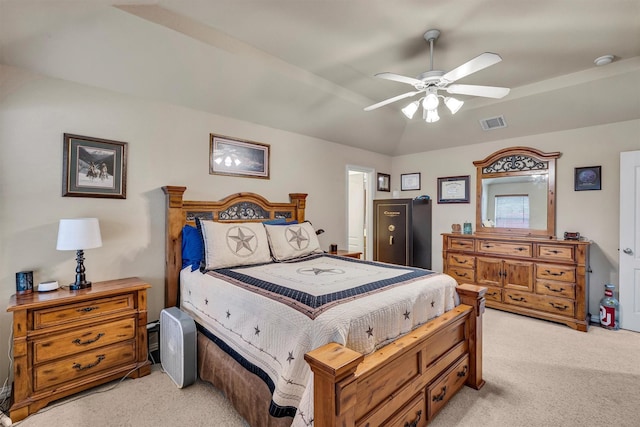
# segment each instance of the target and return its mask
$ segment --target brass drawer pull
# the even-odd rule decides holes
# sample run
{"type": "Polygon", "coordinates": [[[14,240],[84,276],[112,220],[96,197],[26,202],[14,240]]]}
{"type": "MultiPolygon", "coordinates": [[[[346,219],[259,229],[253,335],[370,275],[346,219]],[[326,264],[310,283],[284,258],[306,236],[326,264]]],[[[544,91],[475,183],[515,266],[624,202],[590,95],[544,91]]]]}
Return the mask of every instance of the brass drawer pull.
{"type": "Polygon", "coordinates": [[[104,333],[98,333],[96,337],[93,339],[92,339],[82,342],[79,337],[71,342],[77,345],[87,345],[93,343],[97,341],[103,336],[106,334],[104,333]]]}
{"type": "Polygon", "coordinates": [[[516,298],[512,297],[514,296],[509,295],[509,298],[515,301],[522,302],[526,302],[526,300],[524,297],[516,298]]]}
{"type": "Polygon", "coordinates": [[[433,396],[432,400],[433,402],[437,402],[441,401],[445,398],[446,394],[447,387],[445,385],[443,388],[442,386],[441,392],[439,395],[433,396]]]}
{"type": "Polygon", "coordinates": [[[565,288],[555,289],[551,288],[548,284],[543,285],[549,290],[553,292],[562,292],[566,289],[565,288]]]}
{"type": "Polygon", "coordinates": [[[99,307],[98,306],[94,306],[92,307],[87,307],[80,309],[75,310],[78,312],[90,312],[94,310],[99,309],[99,307]]]}
{"type": "Polygon", "coordinates": [[[466,376],[466,375],[468,371],[468,367],[469,366],[465,365],[462,371],[457,372],[457,376],[461,378],[462,377],[466,376]]]}
{"type": "Polygon", "coordinates": [[[486,244],[482,246],[484,247],[482,248],[489,249],[493,247],[493,245],[486,244]]]}
{"type": "Polygon", "coordinates": [[[549,275],[554,276],[561,276],[565,274],[565,272],[563,271],[555,273],[547,269],[547,270],[544,271],[549,275]]]}
{"type": "Polygon", "coordinates": [[[459,277],[462,277],[469,278],[468,274],[466,272],[463,274],[458,274],[459,277]]]}
{"type": "Polygon", "coordinates": [[[465,264],[469,261],[467,260],[462,260],[454,256],[453,258],[457,263],[461,264],[465,264]]]}
{"type": "Polygon", "coordinates": [[[561,305],[550,302],[549,304],[554,308],[558,310],[563,311],[567,310],[570,307],[566,305],[561,305]]]}
{"type": "Polygon", "coordinates": [[[81,371],[92,368],[98,365],[101,361],[105,359],[106,356],[102,354],[103,355],[98,355],[96,362],[83,366],[79,363],[75,363],[72,367],[78,371],[81,371]]]}
{"type": "Polygon", "coordinates": [[[495,296],[499,295],[499,292],[495,291],[492,293],[487,293],[487,295],[491,296],[495,296]]]}
{"type": "Polygon", "coordinates": [[[521,252],[526,250],[526,248],[521,247],[517,247],[519,248],[516,248],[516,250],[521,252]]]}
{"type": "Polygon", "coordinates": [[[561,252],[558,250],[548,250],[548,252],[555,254],[559,254],[561,252]]]}
{"type": "Polygon", "coordinates": [[[409,423],[408,420],[406,423],[405,421],[404,427],[416,427],[418,424],[421,418],[422,412],[422,410],[418,410],[416,414],[417,416],[415,420],[413,422],[409,423]]]}

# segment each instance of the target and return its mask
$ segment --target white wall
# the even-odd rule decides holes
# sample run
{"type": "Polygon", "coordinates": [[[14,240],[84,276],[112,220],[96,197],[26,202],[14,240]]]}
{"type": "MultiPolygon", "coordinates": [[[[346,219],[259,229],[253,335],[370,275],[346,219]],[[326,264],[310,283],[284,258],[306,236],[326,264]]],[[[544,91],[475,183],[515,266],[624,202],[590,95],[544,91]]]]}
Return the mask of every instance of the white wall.
{"type": "MultiPolygon", "coordinates": [[[[400,192],[401,197],[412,197],[422,194],[427,194],[437,201],[437,177],[470,175],[470,204],[433,204],[433,270],[442,270],[442,241],[439,234],[451,231],[451,224],[469,221],[475,224],[476,170],[472,162],[483,159],[494,152],[503,148],[515,146],[526,146],[549,152],[559,151],[563,155],[557,160],[556,191],[556,234],[561,237],[565,231],[577,231],[593,242],[591,246],[591,262],[589,312],[595,316],[599,311],[599,301],[603,295],[603,284],[609,282],[618,286],[619,193],[619,152],[640,149],[640,120],[545,134],[404,156],[392,158],[392,182],[398,183],[402,173],[421,172],[421,191],[400,192]],[[574,191],[574,168],[602,165],[602,191],[574,191]]],[[[495,130],[497,136],[500,130],[495,130]]]]}
{"type": "MultiPolygon", "coordinates": [[[[218,200],[232,193],[245,191],[258,193],[273,201],[288,201],[289,192],[309,192],[306,217],[317,227],[327,231],[318,238],[325,249],[334,242],[346,248],[346,164],[357,165],[385,172],[390,171],[391,159],[387,156],[171,105],[149,102],[111,92],[40,76],[18,69],[0,65],[0,292],[0,300],[6,304],[15,292],[15,271],[34,270],[34,283],[46,280],[58,280],[62,285],[74,281],[75,253],[55,251],[58,219],[88,216],[99,218],[104,246],[85,251],[87,280],[98,281],[131,276],[141,277],[153,286],[149,294],[149,321],[157,319],[164,300],[164,195],[160,188],[164,185],[184,185],[188,187],[184,197],[191,200],[218,200]],[[127,200],[61,197],[63,132],[128,142],[127,200]],[[216,133],[271,144],[271,180],[208,175],[209,133],[216,133]]],[[[10,336],[11,316],[2,309],[0,316],[0,382],[5,381],[9,362],[5,348],[10,336]]]]}

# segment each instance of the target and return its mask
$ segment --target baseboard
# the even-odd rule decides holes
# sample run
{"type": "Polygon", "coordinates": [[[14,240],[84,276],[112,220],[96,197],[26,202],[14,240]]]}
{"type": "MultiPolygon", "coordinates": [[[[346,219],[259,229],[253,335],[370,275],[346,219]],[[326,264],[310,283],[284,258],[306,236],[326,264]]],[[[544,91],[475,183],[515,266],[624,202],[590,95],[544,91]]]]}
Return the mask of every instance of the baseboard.
{"type": "Polygon", "coordinates": [[[600,324],[600,320],[599,315],[591,315],[590,318],[590,322],[593,324],[600,324]]]}

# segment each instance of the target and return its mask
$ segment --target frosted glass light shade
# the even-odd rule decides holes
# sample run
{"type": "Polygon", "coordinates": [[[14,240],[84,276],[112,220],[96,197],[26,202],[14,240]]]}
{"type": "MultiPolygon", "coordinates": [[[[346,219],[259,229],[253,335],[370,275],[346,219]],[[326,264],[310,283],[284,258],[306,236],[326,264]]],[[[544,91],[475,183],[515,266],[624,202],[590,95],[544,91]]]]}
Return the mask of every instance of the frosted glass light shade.
{"type": "Polygon", "coordinates": [[[406,106],[401,110],[406,117],[410,119],[412,119],[419,107],[419,103],[418,101],[414,101],[406,106]]]}
{"type": "Polygon", "coordinates": [[[464,103],[465,102],[452,97],[446,97],[444,100],[445,104],[452,114],[455,114],[463,105],[464,103]]]}
{"type": "Polygon", "coordinates": [[[437,95],[433,93],[429,93],[425,98],[423,102],[423,108],[427,110],[433,110],[437,108],[439,104],[439,100],[437,95]]]}
{"type": "Polygon", "coordinates": [[[425,110],[426,112],[426,116],[425,120],[427,123],[431,123],[436,122],[440,119],[436,108],[432,110],[425,110]]]}
{"type": "Polygon", "coordinates": [[[56,248],[58,250],[80,250],[101,247],[102,243],[99,223],[97,218],[79,218],[77,219],[61,219],[59,223],[58,238],[56,248]]]}

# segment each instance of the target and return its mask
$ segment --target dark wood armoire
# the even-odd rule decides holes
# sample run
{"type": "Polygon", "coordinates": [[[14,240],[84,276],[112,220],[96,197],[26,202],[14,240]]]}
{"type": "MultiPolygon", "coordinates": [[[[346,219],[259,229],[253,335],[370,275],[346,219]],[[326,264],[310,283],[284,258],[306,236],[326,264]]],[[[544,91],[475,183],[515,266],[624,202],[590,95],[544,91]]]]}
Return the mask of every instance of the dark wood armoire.
{"type": "Polygon", "coordinates": [[[432,216],[432,201],[427,199],[388,199],[386,200],[374,200],[374,260],[395,264],[413,266],[422,268],[431,269],[432,255],[432,234],[431,230],[432,216]]]}

